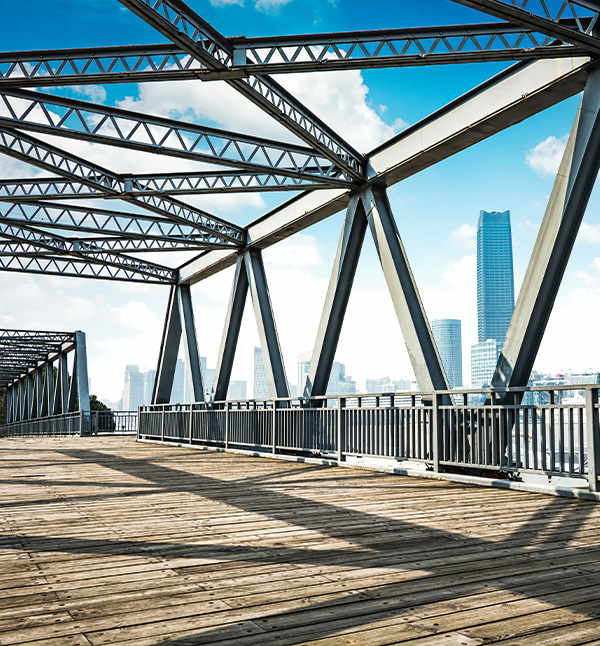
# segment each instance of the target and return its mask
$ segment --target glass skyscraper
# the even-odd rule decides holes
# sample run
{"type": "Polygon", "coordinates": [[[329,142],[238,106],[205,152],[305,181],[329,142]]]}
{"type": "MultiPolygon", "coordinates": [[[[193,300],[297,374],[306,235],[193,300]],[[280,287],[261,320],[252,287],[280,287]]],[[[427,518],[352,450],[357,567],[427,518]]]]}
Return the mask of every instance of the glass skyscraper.
{"type": "Polygon", "coordinates": [[[478,341],[483,342],[493,338],[503,344],[514,308],[514,292],[513,261],[510,216],[510,211],[500,212],[492,212],[480,211],[477,232],[477,297],[478,319],[478,341]]]}
{"type": "Polygon", "coordinates": [[[255,399],[267,399],[271,397],[264,362],[264,360],[261,348],[255,346],[254,351],[254,374],[253,397],[255,399]]]}
{"type": "Polygon", "coordinates": [[[462,346],[461,321],[456,319],[434,319],[432,322],[432,331],[449,384],[450,388],[462,387],[463,383],[462,376],[462,346]]]}
{"type": "Polygon", "coordinates": [[[514,286],[512,244],[510,218],[510,211],[500,212],[492,212],[480,211],[477,232],[477,302],[478,324],[478,343],[471,348],[471,383],[475,388],[489,385],[494,374],[499,354],[503,345],[514,308],[514,286]]]}

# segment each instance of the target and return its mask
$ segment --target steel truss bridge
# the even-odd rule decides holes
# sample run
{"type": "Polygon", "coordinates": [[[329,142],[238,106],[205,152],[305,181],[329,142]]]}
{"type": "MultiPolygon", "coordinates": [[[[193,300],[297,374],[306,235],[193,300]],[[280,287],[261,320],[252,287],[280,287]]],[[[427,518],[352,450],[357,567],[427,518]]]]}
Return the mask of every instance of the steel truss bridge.
{"type": "MultiPolygon", "coordinates": [[[[169,402],[179,345],[183,337],[194,399],[202,406],[222,407],[227,394],[245,300],[250,291],[272,398],[285,407],[289,392],[261,252],[266,248],[344,209],[346,214],[312,357],[305,398],[324,396],[366,229],[373,237],[419,387],[441,406],[453,408],[448,383],[386,193],[389,187],[578,93],[582,98],[492,382],[493,406],[517,406],[527,382],[600,166],[600,87],[598,22],[600,2],[593,0],[453,0],[481,12],[483,22],[474,24],[256,38],[228,38],[180,0],[118,0],[154,29],[166,44],[0,53],[0,152],[44,171],[44,176],[2,180],[0,187],[0,270],[165,284],[170,292],[153,399],[155,406],[169,402]],[[470,63],[513,60],[517,62],[364,156],[274,79],[279,73],[470,63]],[[66,98],[39,87],[164,81],[226,83],[296,136],[297,144],[66,98]],[[210,401],[205,402],[190,287],[232,265],[235,272],[210,401]],[[119,173],[63,149],[57,142],[65,138],[197,162],[198,171],[182,173],[119,173]],[[185,195],[248,191],[294,191],[295,195],[256,221],[240,227],[186,203],[185,195]],[[197,250],[195,258],[174,268],[144,259],[145,252],[197,250]],[[92,197],[123,202],[121,209],[89,207],[92,197]]],[[[597,390],[589,388],[589,413],[595,412],[586,432],[590,489],[598,490],[597,390]]]]}

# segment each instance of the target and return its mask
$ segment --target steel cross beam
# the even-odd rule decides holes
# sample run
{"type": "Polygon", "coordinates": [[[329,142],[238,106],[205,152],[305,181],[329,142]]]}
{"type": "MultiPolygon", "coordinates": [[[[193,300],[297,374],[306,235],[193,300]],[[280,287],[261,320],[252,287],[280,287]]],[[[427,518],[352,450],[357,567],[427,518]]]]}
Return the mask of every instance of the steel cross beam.
{"type": "MultiPolygon", "coordinates": [[[[230,79],[226,81],[243,95],[273,117],[326,158],[356,180],[362,179],[364,159],[357,151],[294,97],[272,79],[250,75],[241,79],[230,79]]],[[[223,70],[232,62],[233,52],[228,41],[181,0],[118,0],[172,41],[210,69],[223,70]]]]}
{"type": "Polygon", "coordinates": [[[549,36],[581,48],[587,52],[596,55],[600,54],[600,40],[592,35],[600,14],[600,7],[597,3],[585,0],[561,0],[557,4],[550,0],[512,0],[508,2],[497,0],[452,0],[456,3],[479,10],[525,28],[544,33],[549,36]],[[560,20],[566,17],[571,18],[576,22],[571,26],[565,25],[560,20]],[[581,15],[581,9],[587,10],[586,14],[581,15]],[[554,11],[550,10],[553,5],[557,5],[554,11]]]}
{"type": "Polygon", "coordinates": [[[0,125],[10,128],[23,129],[158,154],[254,171],[273,172],[286,176],[326,180],[340,175],[342,171],[320,154],[310,148],[198,125],[146,114],[28,90],[6,89],[0,92],[0,125]]]}
{"type": "MultiPolygon", "coordinates": [[[[245,171],[241,171],[175,173],[148,175],[135,174],[119,175],[125,188],[119,197],[132,197],[148,195],[163,196],[201,194],[318,190],[335,187],[344,187],[348,185],[345,181],[333,179],[321,182],[302,178],[292,178],[271,173],[245,171]]],[[[54,199],[87,199],[106,196],[102,191],[75,180],[52,178],[23,178],[3,181],[0,185],[0,200],[15,201],[54,199]]]]}
{"type": "Polygon", "coordinates": [[[115,259],[115,255],[103,253],[97,255],[94,260],[48,256],[39,254],[33,257],[25,256],[0,257],[0,270],[27,273],[101,279],[163,284],[172,284],[177,282],[177,272],[171,269],[157,267],[153,272],[149,264],[135,259],[129,264],[124,260],[120,262],[109,262],[115,259]]]}
{"type": "MultiPolygon", "coordinates": [[[[488,23],[483,24],[378,30],[249,38],[240,37],[227,39],[233,53],[230,65],[223,70],[209,70],[186,52],[172,45],[153,45],[29,51],[0,53],[0,87],[42,87],[74,85],[199,79],[204,81],[242,78],[250,74],[257,75],[304,72],[413,66],[552,58],[581,54],[586,51],[570,45],[556,46],[550,37],[509,23],[488,23]]],[[[575,21],[561,21],[565,25],[576,26],[575,21]]]]}
{"type": "Polygon", "coordinates": [[[49,244],[58,251],[67,254],[83,254],[88,256],[101,252],[112,252],[121,253],[127,251],[133,251],[137,252],[148,251],[204,250],[206,246],[202,238],[191,236],[185,238],[175,237],[156,237],[152,236],[139,238],[123,236],[109,237],[104,236],[83,238],[79,237],[63,238],[39,228],[28,226],[22,223],[0,221],[0,237],[11,241],[7,242],[0,240],[0,255],[7,256],[16,254],[22,256],[37,255],[40,249],[49,244]]]}
{"type": "Polygon", "coordinates": [[[177,274],[172,269],[153,263],[146,262],[136,258],[114,253],[100,248],[95,250],[88,245],[80,245],[62,237],[45,232],[40,235],[39,231],[18,227],[4,225],[0,230],[0,235],[5,238],[24,245],[27,250],[24,254],[18,253],[18,249],[14,249],[14,253],[5,256],[1,255],[9,260],[13,257],[24,259],[30,256],[33,261],[43,255],[49,259],[56,255],[55,259],[68,260],[66,259],[83,260],[91,264],[100,264],[118,269],[123,269],[152,278],[161,277],[171,283],[177,274]]]}
{"type": "Polygon", "coordinates": [[[124,194],[127,183],[117,174],[74,155],[66,153],[51,145],[32,137],[13,130],[0,128],[0,151],[11,156],[69,179],[78,181],[97,190],[105,197],[119,197],[133,204],[178,222],[188,224],[234,245],[241,245],[245,238],[244,230],[207,213],[171,198],[142,194],[137,196],[124,194]]]}
{"type": "Polygon", "coordinates": [[[204,234],[193,227],[148,214],[141,214],[95,208],[90,208],[46,202],[42,203],[27,202],[25,203],[9,204],[4,212],[0,209],[0,222],[21,226],[26,225],[44,228],[67,230],[119,237],[128,240],[141,240],[145,238],[159,240],[179,239],[183,242],[202,242],[202,247],[225,248],[232,248],[230,244],[225,244],[219,237],[204,234]]]}

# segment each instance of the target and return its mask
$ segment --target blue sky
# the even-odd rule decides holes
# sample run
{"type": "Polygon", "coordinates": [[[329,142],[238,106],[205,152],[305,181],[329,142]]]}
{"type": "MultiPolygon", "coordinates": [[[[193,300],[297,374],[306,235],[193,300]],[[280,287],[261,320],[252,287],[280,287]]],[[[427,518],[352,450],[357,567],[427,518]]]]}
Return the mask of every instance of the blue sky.
{"type": "MultiPolygon", "coordinates": [[[[511,210],[517,292],[521,282],[553,181],[552,172],[578,106],[577,96],[391,188],[390,201],[430,318],[454,317],[463,320],[463,369],[468,383],[470,345],[476,341],[474,230],[480,210],[511,210]]],[[[155,366],[167,289],[2,273],[0,290],[5,306],[0,314],[2,327],[81,329],[87,332],[93,392],[106,399],[119,399],[125,363],[137,363],[147,369],[155,366]]],[[[312,109],[363,152],[505,68],[502,63],[277,77],[312,109]]],[[[481,14],[444,0],[421,3],[372,0],[366,12],[363,3],[346,0],[315,2],[307,0],[193,0],[188,4],[226,36],[248,36],[492,21],[481,14]]],[[[4,51],[163,42],[164,38],[114,0],[54,0],[22,0],[4,7],[0,32],[4,51]]],[[[264,254],[289,380],[294,384],[296,355],[311,349],[343,216],[338,214],[264,254]]],[[[586,227],[577,244],[538,360],[538,368],[551,371],[600,369],[600,352],[590,343],[600,306],[600,226],[598,190],[594,192],[586,217],[586,227]]],[[[337,357],[361,385],[367,377],[411,378],[411,369],[371,241],[367,239],[337,357]]],[[[96,94],[104,103],[192,119],[210,125],[274,136],[278,128],[241,103],[232,109],[230,96],[221,83],[182,82],[155,87],[130,85],[96,88],[96,94]]],[[[229,271],[193,288],[201,351],[214,366],[231,275],[229,271]]],[[[259,195],[230,199],[190,200],[227,219],[246,224],[282,200],[279,196],[259,195]]],[[[67,142],[74,150],[118,171],[174,168],[173,163],[126,154],[118,149],[67,142]]],[[[252,347],[257,341],[251,310],[247,310],[233,377],[251,380],[252,347]]],[[[3,171],[26,177],[34,171],[14,167],[2,157],[3,171]]],[[[90,88],[59,90],[67,95],[88,98],[90,88]]]]}

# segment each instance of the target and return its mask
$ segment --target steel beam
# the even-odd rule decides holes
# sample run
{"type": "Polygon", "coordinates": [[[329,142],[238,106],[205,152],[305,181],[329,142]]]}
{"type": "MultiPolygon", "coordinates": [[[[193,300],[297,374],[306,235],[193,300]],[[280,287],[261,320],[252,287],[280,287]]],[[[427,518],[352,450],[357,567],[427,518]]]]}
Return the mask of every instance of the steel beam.
{"type": "Polygon", "coordinates": [[[256,320],[267,380],[272,398],[289,398],[289,389],[287,380],[269,292],[261,252],[256,249],[249,249],[244,252],[243,256],[247,274],[249,288],[256,320]]]}
{"type": "MultiPolygon", "coordinates": [[[[319,190],[335,187],[348,187],[348,182],[340,179],[330,178],[326,180],[299,178],[292,178],[271,173],[264,173],[240,171],[174,173],[149,175],[121,175],[124,185],[132,187],[118,195],[122,198],[144,196],[163,196],[288,191],[319,190]]],[[[0,186],[0,200],[11,201],[36,201],[50,199],[76,199],[107,198],[107,194],[100,189],[88,186],[80,181],[55,178],[25,178],[13,180],[5,180],[0,186]]]]}
{"type": "MultiPolygon", "coordinates": [[[[445,64],[553,58],[577,54],[574,47],[551,45],[549,37],[509,23],[496,23],[341,32],[226,39],[232,52],[230,64],[221,70],[209,69],[182,49],[171,44],[28,51],[0,53],[0,87],[42,87],[89,84],[155,82],[178,80],[220,80],[246,77],[250,73],[254,75],[445,64]]],[[[576,26],[575,21],[561,20],[562,25],[576,26]]]]}
{"type": "Polygon", "coordinates": [[[179,287],[173,285],[170,291],[165,320],[152,398],[152,404],[170,403],[182,329],[178,298],[179,287]]]}
{"type": "Polygon", "coordinates": [[[449,385],[413,275],[384,189],[373,187],[364,191],[361,195],[368,221],[389,290],[419,388],[423,391],[442,390],[450,390],[449,385]]]}
{"type": "MultiPolygon", "coordinates": [[[[225,80],[237,91],[278,121],[311,147],[355,179],[361,180],[364,160],[361,155],[335,132],[282,87],[267,76],[261,78],[251,75],[246,78],[225,80]]],[[[232,63],[233,52],[227,40],[181,0],[118,0],[173,42],[210,69],[222,70],[232,63]]]]}
{"type": "Polygon", "coordinates": [[[557,176],[521,289],[491,385],[498,388],[526,386],[550,316],[592,190],[600,167],[600,68],[590,73],[580,106],[557,176]]]}
{"type": "Polygon", "coordinates": [[[310,148],[164,118],[28,90],[6,89],[0,92],[0,104],[9,116],[0,116],[0,126],[27,130],[158,154],[261,172],[276,172],[282,175],[307,178],[337,176],[342,172],[331,162],[310,148]]]}
{"type": "Polygon", "coordinates": [[[204,402],[205,398],[196,331],[191,295],[190,286],[185,285],[181,285],[177,288],[179,302],[180,314],[182,321],[182,326],[184,345],[184,349],[188,374],[188,382],[191,386],[192,402],[204,402]]]}
{"type": "Polygon", "coordinates": [[[211,401],[226,401],[241,325],[242,319],[248,291],[248,277],[244,263],[243,255],[238,255],[233,283],[228,305],[215,372],[214,382],[212,386],[211,401]]]}
{"type": "Polygon", "coordinates": [[[313,350],[306,384],[298,384],[298,389],[305,397],[325,395],[333,364],[342,326],[354,279],[367,226],[367,220],[363,202],[357,195],[350,199],[336,255],[320,322],[313,350]]]}
{"type": "Polygon", "coordinates": [[[556,4],[556,9],[554,13],[550,12],[548,0],[539,0],[535,2],[528,0],[513,0],[509,3],[499,0],[452,0],[456,3],[479,10],[525,28],[540,32],[552,37],[579,47],[592,54],[596,55],[600,54],[600,41],[591,34],[597,22],[599,14],[599,7],[591,2],[587,2],[564,0],[556,4]],[[563,17],[575,18],[575,25],[571,27],[560,22],[563,17]],[[581,13],[582,4],[589,11],[585,14],[581,13]]]}

